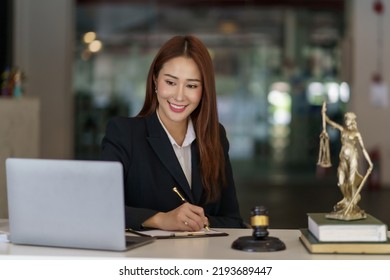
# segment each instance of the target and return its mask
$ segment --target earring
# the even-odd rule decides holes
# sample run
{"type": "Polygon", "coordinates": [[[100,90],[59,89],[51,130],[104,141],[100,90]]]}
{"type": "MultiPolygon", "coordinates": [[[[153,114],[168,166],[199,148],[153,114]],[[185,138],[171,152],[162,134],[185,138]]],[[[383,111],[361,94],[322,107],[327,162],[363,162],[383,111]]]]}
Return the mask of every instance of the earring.
{"type": "Polygon", "coordinates": [[[155,87],[155,92],[157,95],[157,87],[155,87]]]}

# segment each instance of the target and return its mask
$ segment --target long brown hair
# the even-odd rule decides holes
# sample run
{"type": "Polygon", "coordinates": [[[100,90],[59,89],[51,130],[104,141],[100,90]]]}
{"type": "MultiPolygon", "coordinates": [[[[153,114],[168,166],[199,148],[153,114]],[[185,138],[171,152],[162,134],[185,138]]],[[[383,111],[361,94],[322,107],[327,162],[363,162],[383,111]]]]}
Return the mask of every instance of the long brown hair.
{"type": "Polygon", "coordinates": [[[200,165],[202,180],[207,196],[207,201],[214,201],[219,197],[221,188],[226,183],[225,174],[225,159],[224,154],[220,140],[220,132],[217,108],[214,69],[211,57],[205,45],[197,38],[193,36],[175,36],[166,42],[161,48],[154,59],[150,67],[147,79],[146,94],[144,104],[138,116],[148,116],[156,111],[158,104],[157,97],[154,90],[155,86],[154,77],[157,77],[164,64],[170,59],[181,56],[185,56],[193,59],[197,65],[201,74],[202,88],[202,98],[197,108],[192,112],[191,116],[195,129],[200,157],[200,165]]]}

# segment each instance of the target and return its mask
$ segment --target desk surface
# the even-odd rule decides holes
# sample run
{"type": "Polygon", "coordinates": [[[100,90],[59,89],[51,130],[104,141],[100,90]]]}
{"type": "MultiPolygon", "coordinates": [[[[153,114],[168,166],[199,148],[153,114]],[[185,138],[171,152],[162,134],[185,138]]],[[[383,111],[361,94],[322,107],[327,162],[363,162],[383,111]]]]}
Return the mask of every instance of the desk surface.
{"type": "MultiPolygon", "coordinates": [[[[228,236],[220,237],[177,239],[163,239],[157,240],[150,244],[124,252],[116,252],[92,250],[73,249],[33,246],[17,245],[10,243],[0,243],[0,259],[15,259],[70,258],[74,259],[109,258],[156,258],[193,259],[245,259],[294,260],[327,259],[331,260],[344,259],[354,260],[378,259],[390,260],[390,255],[354,255],[332,254],[312,254],[308,253],[299,240],[300,233],[299,230],[285,230],[273,229],[269,230],[271,236],[277,237],[285,243],[287,249],[282,251],[261,253],[247,252],[231,249],[231,245],[238,237],[252,235],[252,229],[221,229],[229,234],[228,236]]],[[[8,231],[8,220],[0,220],[0,231],[8,231]]]]}

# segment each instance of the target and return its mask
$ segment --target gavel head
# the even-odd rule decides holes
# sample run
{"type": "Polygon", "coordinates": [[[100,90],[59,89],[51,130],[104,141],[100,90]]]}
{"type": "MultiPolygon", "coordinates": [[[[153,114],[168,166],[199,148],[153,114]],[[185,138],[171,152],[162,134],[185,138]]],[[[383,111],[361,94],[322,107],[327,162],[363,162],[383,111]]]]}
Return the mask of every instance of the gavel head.
{"type": "Polygon", "coordinates": [[[267,231],[269,224],[268,209],[264,206],[255,206],[251,211],[251,226],[253,230],[253,234],[252,235],[254,239],[259,240],[257,239],[262,239],[268,236],[269,234],[268,229],[267,231]]]}

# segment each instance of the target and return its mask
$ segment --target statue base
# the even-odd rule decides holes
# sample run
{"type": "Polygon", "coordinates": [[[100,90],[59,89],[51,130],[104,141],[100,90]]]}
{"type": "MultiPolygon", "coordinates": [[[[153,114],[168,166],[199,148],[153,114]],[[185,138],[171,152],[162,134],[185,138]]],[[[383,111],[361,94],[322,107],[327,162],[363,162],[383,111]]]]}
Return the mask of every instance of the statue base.
{"type": "Polygon", "coordinates": [[[286,248],[285,244],[279,239],[275,237],[267,237],[260,239],[256,239],[251,236],[243,236],[245,237],[240,237],[233,242],[231,247],[234,249],[239,250],[250,252],[268,252],[285,250],[286,248]]]}
{"type": "Polygon", "coordinates": [[[358,212],[346,214],[338,212],[332,212],[328,214],[325,215],[326,218],[340,220],[348,221],[365,219],[367,216],[365,212],[363,211],[359,211],[361,212],[358,212]]]}

